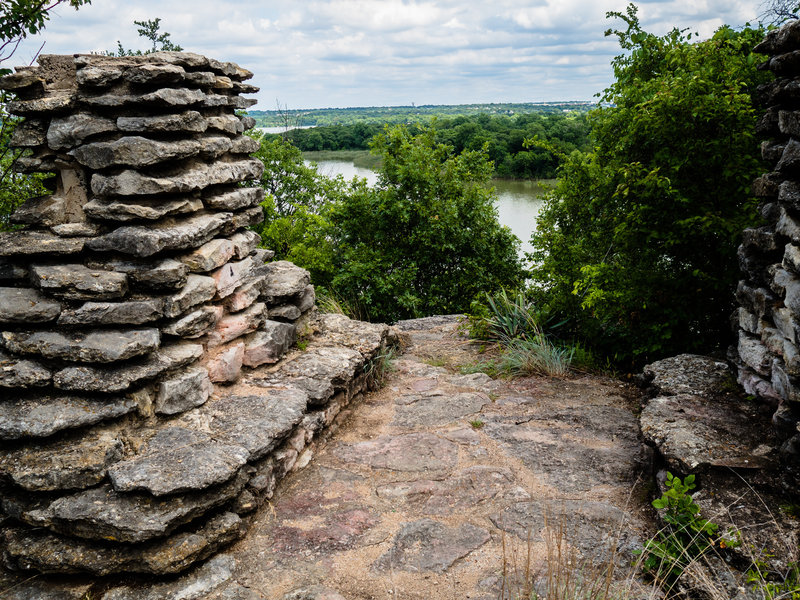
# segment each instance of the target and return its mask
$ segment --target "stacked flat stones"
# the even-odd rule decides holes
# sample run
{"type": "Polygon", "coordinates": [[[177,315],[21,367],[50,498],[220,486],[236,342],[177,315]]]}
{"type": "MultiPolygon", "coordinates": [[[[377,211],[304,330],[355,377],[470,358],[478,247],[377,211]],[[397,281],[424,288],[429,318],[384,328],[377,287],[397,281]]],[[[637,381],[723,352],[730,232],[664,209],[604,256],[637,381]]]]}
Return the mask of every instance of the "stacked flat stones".
{"type": "Polygon", "coordinates": [[[249,156],[259,145],[241,133],[253,122],[234,113],[253,104],[238,95],[258,90],[244,82],[252,74],[238,66],[187,53],[158,53],[141,57],[41,56],[38,67],[24,68],[0,80],[0,86],[17,93],[7,110],[26,119],[14,134],[13,144],[33,151],[17,163],[26,172],[52,172],[52,194],[28,200],[11,218],[23,229],[0,235],[0,487],[3,561],[9,568],[64,573],[175,573],[244,534],[246,516],[272,493],[276,481],[292,468],[306,445],[366,383],[362,368],[385,344],[386,327],[360,329],[348,320],[329,322],[325,344],[313,343],[307,352],[280,360],[296,339],[298,324],[313,314],[314,294],[307,272],[287,262],[264,263],[271,253],[257,248],[259,236],[246,228],[262,220],[262,189],[240,184],[260,177],[264,165],[249,156]]]}
{"type": "Polygon", "coordinates": [[[786,440],[781,451],[789,460],[800,460],[800,323],[800,22],[795,21],[769,33],[756,50],[771,57],[760,68],[772,70],[777,79],[757,90],[765,113],[757,125],[758,133],[768,139],[762,143],[762,156],[774,169],[754,182],[753,192],[761,201],[760,209],[767,225],[744,231],[739,257],[744,279],[738,284],[737,297],[739,305],[736,322],[739,336],[737,361],[739,382],[747,392],[770,401],[776,408],[772,421],[786,440]]]}

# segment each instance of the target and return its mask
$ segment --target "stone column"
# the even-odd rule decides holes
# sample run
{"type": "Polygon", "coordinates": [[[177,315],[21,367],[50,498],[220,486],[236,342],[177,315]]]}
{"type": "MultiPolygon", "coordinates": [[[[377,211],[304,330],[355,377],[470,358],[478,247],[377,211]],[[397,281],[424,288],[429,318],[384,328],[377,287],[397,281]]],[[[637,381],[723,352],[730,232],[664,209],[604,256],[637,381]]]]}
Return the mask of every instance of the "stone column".
{"type": "Polygon", "coordinates": [[[739,255],[743,278],[738,285],[737,296],[740,306],[734,318],[739,337],[737,357],[739,382],[747,392],[767,400],[774,406],[773,424],[786,440],[781,451],[789,461],[800,461],[800,434],[798,428],[800,417],[800,82],[800,22],[795,21],[769,33],[756,50],[771,57],[760,67],[772,71],[777,79],[759,88],[757,95],[766,112],[757,125],[758,133],[767,139],[762,144],[762,156],[773,170],[754,181],[753,192],[761,201],[760,209],[766,225],[744,231],[739,255]]]}
{"type": "Polygon", "coordinates": [[[273,253],[257,247],[261,238],[247,227],[262,221],[263,189],[253,186],[264,165],[250,155],[259,144],[242,133],[255,123],[235,113],[255,103],[239,95],[258,90],[245,82],[252,74],[239,66],[189,53],[162,52],[138,57],[41,56],[37,67],[22,68],[0,80],[0,87],[17,94],[7,110],[26,119],[14,132],[13,145],[31,151],[16,163],[21,171],[51,173],[49,195],[29,199],[10,218],[23,228],[0,236],[0,523],[5,529],[3,551],[12,568],[103,574],[119,572],[172,573],[186,568],[244,532],[241,517],[253,495],[244,490],[256,467],[300,421],[309,398],[298,390],[277,389],[255,397],[231,396],[222,406],[200,413],[217,385],[237,382],[243,369],[276,362],[296,339],[296,322],[315,306],[308,273],[286,262],[264,263],[273,253]]]}

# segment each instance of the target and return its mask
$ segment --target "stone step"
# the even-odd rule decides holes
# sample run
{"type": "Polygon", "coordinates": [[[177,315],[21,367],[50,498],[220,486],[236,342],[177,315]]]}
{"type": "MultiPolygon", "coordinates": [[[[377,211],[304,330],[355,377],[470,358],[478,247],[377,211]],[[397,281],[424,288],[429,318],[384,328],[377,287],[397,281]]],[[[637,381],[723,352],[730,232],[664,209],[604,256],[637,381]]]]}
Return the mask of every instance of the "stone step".
{"type": "Polygon", "coordinates": [[[140,573],[161,575],[181,572],[196,562],[203,560],[245,534],[245,524],[239,516],[230,512],[223,512],[197,527],[148,544],[128,545],[109,545],[86,541],[55,534],[43,529],[17,528],[8,529],[4,536],[4,554],[10,566],[22,570],[32,570],[47,573],[90,573],[100,576],[112,574],[140,573]]]}
{"type": "Polygon", "coordinates": [[[112,542],[138,543],[169,535],[179,527],[235,498],[244,488],[250,475],[244,470],[240,470],[235,477],[224,483],[207,489],[200,493],[183,493],[179,499],[174,497],[156,498],[146,493],[118,493],[108,484],[56,499],[45,507],[24,510],[20,516],[23,521],[35,527],[44,527],[56,533],[85,539],[112,542]]]}
{"type": "Polygon", "coordinates": [[[104,420],[119,418],[136,410],[137,402],[132,395],[105,397],[101,399],[87,396],[42,393],[12,400],[0,400],[0,440],[15,440],[47,437],[63,430],[89,426],[104,420]]]}
{"type": "Polygon", "coordinates": [[[167,573],[184,568],[196,559],[174,550],[186,527],[199,527],[192,542],[204,548],[216,548],[233,533],[220,534],[217,526],[208,534],[201,524],[207,516],[228,508],[245,515],[273,493],[275,483],[296,465],[300,453],[366,383],[365,363],[381,353],[392,339],[389,327],[351,321],[343,316],[322,315],[317,323],[317,332],[304,352],[297,351],[270,369],[269,377],[257,370],[233,387],[217,387],[212,397],[201,406],[190,408],[172,420],[162,420],[136,431],[137,448],[125,457],[104,448],[116,448],[108,434],[93,444],[87,441],[86,457],[74,454],[73,461],[55,459],[59,447],[57,441],[38,450],[31,447],[0,455],[0,465],[15,463],[7,477],[18,487],[30,492],[11,512],[29,526],[48,529],[49,533],[18,528],[7,535],[10,561],[23,567],[68,573],[80,567],[94,573],[120,572],[167,573]],[[53,498],[34,493],[58,490],[57,484],[75,480],[75,487],[101,483],[96,487],[53,498]],[[152,544],[178,552],[178,558],[146,562],[143,557],[159,555],[152,544]],[[56,466],[51,477],[37,463],[37,451],[43,461],[56,466]],[[44,550],[48,542],[66,553],[48,557],[44,550]],[[312,400],[306,390],[316,392],[312,400]]]}
{"type": "Polygon", "coordinates": [[[46,492],[83,489],[99,484],[106,476],[108,467],[123,458],[123,440],[125,435],[119,425],[110,426],[100,426],[50,441],[39,442],[13,448],[4,448],[0,453],[0,474],[6,483],[10,483],[28,492],[46,492]]]}
{"type": "Polygon", "coordinates": [[[148,354],[158,349],[160,341],[159,329],[151,328],[123,330],[97,330],[86,333],[80,332],[62,333],[46,331],[25,331],[11,332],[7,331],[0,333],[0,338],[6,349],[16,354],[40,356],[49,359],[57,359],[85,363],[112,363],[148,354]]]}

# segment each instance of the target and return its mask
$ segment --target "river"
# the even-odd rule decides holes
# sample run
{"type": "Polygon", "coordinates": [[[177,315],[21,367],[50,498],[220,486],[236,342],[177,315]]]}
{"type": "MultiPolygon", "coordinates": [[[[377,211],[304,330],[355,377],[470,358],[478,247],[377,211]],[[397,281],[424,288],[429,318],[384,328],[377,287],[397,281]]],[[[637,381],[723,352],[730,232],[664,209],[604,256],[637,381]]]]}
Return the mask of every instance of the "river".
{"type": "MultiPolygon", "coordinates": [[[[510,230],[521,240],[521,253],[530,252],[532,248],[529,241],[530,237],[536,226],[536,218],[543,203],[541,196],[545,190],[539,182],[535,181],[505,180],[493,180],[492,184],[495,188],[498,197],[497,208],[500,223],[509,226],[510,230]]],[[[355,166],[352,162],[325,160],[317,162],[319,172],[325,175],[332,176],[340,174],[349,180],[356,176],[366,178],[369,184],[373,185],[377,180],[377,174],[372,170],[355,166]]]]}

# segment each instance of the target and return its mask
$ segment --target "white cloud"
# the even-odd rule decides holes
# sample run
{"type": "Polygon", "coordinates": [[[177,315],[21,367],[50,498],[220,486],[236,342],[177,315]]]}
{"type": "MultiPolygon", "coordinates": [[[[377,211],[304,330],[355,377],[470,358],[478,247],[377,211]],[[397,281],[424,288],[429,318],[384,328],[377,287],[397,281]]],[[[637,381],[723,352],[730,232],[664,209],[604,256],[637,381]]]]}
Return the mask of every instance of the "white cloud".
{"type": "MultiPolygon", "coordinates": [[[[77,11],[58,8],[43,35],[25,42],[14,58],[17,63],[27,62],[45,39],[45,53],[70,53],[115,49],[117,39],[126,47],[143,47],[132,21],[161,17],[163,31],[171,32],[173,41],[190,50],[239,63],[255,73],[254,84],[261,86],[260,108],[273,108],[276,98],[293,108],[417,103],[460,103],[480,101],[530,101],[590,98],[611,83],[610,59],[619,52],[615,39],[602,35],[609,26],[623,26],[605,19],[606,11],[625,11],[628,0],[368,0],[194,0],[190,3],[173,0],[97,0],[77,11]]],[[[737,25],[756,20],[760,0],[643,0],[638,13],[645,29],[661,34],[676,26],[708,36],[722,23],[737,25]]]]}

